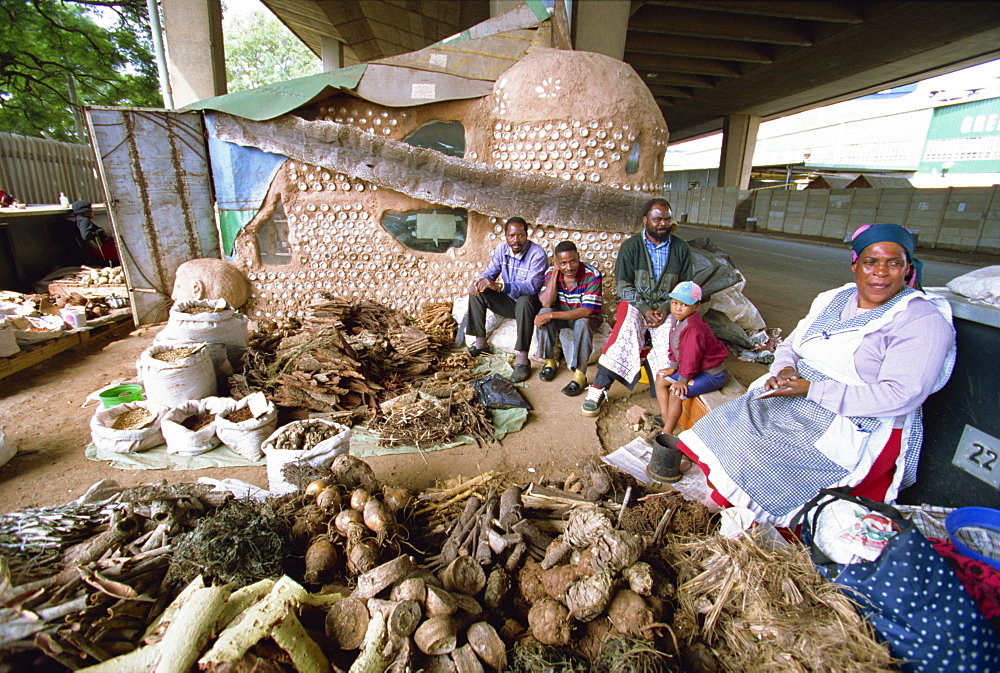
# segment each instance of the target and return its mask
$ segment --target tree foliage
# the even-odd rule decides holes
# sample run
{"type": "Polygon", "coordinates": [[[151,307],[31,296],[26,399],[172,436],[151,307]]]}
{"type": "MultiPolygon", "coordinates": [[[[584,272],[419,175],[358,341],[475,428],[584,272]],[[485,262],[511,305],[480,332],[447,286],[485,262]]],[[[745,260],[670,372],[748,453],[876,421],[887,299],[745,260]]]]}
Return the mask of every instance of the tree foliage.
{"type": "Polygon", "coordinates": [[[0,130],[26,135],[37,135],[65,141],[81,142],[74,123],[74,111],[85,105],[161,106],[145,0],[0,0],[0,22],[6,26],[0,33],[0,130]],[[96,20],[95,11],[101,11],[101,25],[96,20]]]}
{"type": "Polygon", "coordinates": [[[227,80],[228,91],[235,92],[322,72],[322,62],[270,13],[255,11],[226,19],[224,25],[227,80]]]}

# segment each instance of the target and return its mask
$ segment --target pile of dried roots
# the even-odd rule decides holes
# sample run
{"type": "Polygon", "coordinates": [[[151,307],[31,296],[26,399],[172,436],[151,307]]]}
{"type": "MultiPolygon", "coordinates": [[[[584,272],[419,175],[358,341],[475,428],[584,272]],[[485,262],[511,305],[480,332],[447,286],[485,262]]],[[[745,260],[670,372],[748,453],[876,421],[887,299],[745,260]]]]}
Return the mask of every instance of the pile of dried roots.
{"type": "Polygon", "coordinates": [[[895,671],[887,646],[876,641],[869,625],[859,616],[853,603],[835,586],[821,577],[811,562],[807,549],[798,544],[777,545],[756,535],[746,535],[734,540],[717,536],[673,539],[665,552],[678,573],[677,601],[679,608],[673,624],[679,639],[701,638],[711,645],[725,670],[848,671],[895,671]]]}
{"type": "Polygon", "coordinates": [[[471,385],[473,360],[466,352],[445,352],[454,345],[456,325],[447,303],[424,305],[413,324],[399,311],[371,302],[352,303],[326,294],[312,303],[304,322],[265,323],[250,338],[250,346],[244,358],[244,373],[230,379],[234,397],[241,398],[255,391],[263,391],[275,405],[288,411],[292,418],[319,411],[338,421],[370,420],[370,428],[379,433],[382,446],[407,445],[423,448],[446,442],[459,435],[470,436],[482,443],[495,441],[491,417],[479,402],[471,385]]]}

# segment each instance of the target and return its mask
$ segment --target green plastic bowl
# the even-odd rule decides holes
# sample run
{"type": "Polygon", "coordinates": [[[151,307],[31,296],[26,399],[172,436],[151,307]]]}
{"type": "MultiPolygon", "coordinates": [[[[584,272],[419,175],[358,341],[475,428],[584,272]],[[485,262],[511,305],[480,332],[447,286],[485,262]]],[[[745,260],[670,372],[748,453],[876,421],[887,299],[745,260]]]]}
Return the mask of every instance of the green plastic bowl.
{"type": "Polygon", "coordinates": [[[142,386],[134,384],[127,384],[106,389],[97,395],[106,409],[123,403],[141,401],[143,400],[143,391],[142,386]]]}

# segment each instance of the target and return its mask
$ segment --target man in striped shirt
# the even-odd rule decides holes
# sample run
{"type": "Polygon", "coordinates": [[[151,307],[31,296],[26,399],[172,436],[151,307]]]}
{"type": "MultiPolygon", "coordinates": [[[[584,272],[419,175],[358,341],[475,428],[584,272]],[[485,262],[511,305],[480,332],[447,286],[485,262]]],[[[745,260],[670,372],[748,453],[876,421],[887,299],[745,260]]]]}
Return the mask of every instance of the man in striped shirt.
{"type": "Polygon", "coordinates": [[[539,345],[545,357],[544,366],[539,374],[539,380],[547,382],[553,380],[558,366],[555,356],[555,342],[561,330],[572,331],[572,339],[563,350],[567,365],[573,372],[573,380],[560,391],[567,396],[578,396],[587,386],[586,372],[591,351],[593,333],[602,322],[602,278],[600,272],[592,266],[580,262],[576,245],[570,241],[563,241],[555,248],[552,267],[548,270],[539,297],[542,307],[534,322],[538,330],[539,345]]]}

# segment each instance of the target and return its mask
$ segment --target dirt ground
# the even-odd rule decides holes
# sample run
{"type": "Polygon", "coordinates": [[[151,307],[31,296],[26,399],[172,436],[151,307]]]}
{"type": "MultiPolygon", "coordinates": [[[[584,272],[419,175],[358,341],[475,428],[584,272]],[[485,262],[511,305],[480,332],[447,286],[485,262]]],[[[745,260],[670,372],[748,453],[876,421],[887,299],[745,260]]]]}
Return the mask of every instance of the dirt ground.
{"type": "MultiPolygon", "coordinates": [[[[89,422],[97,403],[83,406],[89,393],[135,376],[135,361],[150,344],[160,328],[139,328],[129,336],[113,341],[79,346],[0,381],[0,426],[18,448],[17,454],[0,469],[0,513],[29,507],[59,504],[73,500],[100,479],[113,479],[124,486],[156,482],[194,482],[200,477],[239,479],[264,488],[268,485],[265,467],[226,468],[186,471],[115,469],[107,463],[88,460],[83,453],[90,437],[89,422]]],[[[470,477],[488,470],[503,471],[519,482],[567,476],[593,458],[614,450],[637,436],[625,421],[625,410],[635,403],[655,411],[656,404],[643,383],[632,393],[620,386],[613,387],[607,407],[597,420],[580,415],[582,397],[568,398],[558,392],[571,378],[564,368],[552,383],[542,383],[533,376],[522,392],[534,408],[522,431],[508,435],[497,447],[465,446],[437,451],[368,459],[382,481],[421,489],[437,481],[459,476],[470,477]]],[[[766,367],[729,358],[728,370],[744,385],[764,372],[766,367]]]]}

